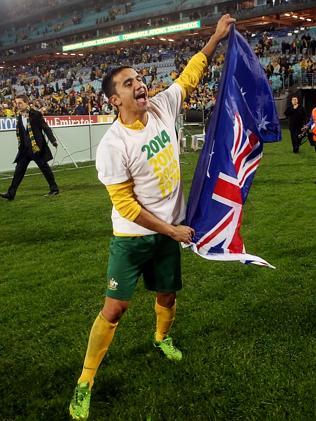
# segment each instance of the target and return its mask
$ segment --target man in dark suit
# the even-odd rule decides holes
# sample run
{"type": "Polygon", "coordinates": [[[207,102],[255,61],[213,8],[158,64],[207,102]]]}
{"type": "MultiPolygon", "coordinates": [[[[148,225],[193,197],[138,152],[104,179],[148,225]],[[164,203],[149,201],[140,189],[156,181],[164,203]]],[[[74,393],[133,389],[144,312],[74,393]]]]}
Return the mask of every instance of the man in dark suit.
{"type": "Polygon", "coordinates": [[[16,133],[18,141],[18,152],[15,160],[16,166],[12,182],[7,192],[1,194],[1,197],[8,200],[14,200],[16,192],[24,176],[30,161],[34,161],[42,172],[49,185],[50,189],[48,196],[53,196],[60,193],[51,169],[48,163],[53,157],[45,139],[44,132],[54,147],[57,147],[57,141],[52,131],[45,121],[42,114],[29,106],[27,95],[18,95],[16,98],[16,105],[20,113],[17,118],[16,133]]]}
{"type": "Polygon", "coordinates": [[[286,117],[288,117],[289,121],[289,129],[290,131],[293,150],[293,153],[299,153],[300,141],[299,136],[304,125],[306,121],[306,114],[305,110],[299,103],[299,99],[297,96],[293,96],[291,100],[291,106],[288,107],[285,112],[286,117]]]}

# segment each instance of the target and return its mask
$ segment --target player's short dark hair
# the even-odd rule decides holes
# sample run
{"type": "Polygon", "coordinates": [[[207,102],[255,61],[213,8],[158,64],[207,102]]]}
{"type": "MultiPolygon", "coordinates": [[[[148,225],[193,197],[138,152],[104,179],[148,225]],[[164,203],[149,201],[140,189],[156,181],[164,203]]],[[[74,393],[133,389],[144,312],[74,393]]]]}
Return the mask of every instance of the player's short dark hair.
{"type": "Polygon", "coordinates": [[[109,98],[114,94],[116,93],[115,84],[113,80],[115,76],[125,69],[132,69],[132,67],[130,66],[121,66],[111,70],[109,73],[104,76],[102,83],[102,90],[107,97],[109,98]]]}
{"type": "Polygon", "coordinates": [[[29,103],[29,99],[27,95],[23,94],[18,94],[20,95],[17,95],[15,99],[22,99],[25,103],[29,103]]]}

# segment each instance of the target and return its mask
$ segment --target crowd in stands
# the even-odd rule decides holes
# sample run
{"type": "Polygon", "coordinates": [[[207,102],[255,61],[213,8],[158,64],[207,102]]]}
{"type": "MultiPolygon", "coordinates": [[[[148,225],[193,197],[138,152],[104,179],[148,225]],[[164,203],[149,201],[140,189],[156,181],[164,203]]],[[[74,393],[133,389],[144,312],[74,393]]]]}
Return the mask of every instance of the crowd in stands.
{"type": "MultiPolygon", "coordinates": [[[[52,91],[43,92],[42,96],[29,95],[30,103],[32,107],[41,111],[43,115],[84,115],[113,114],[112,108],[105,99],[101,92],[96,93],[92,87],[86,89],[86,90],[78,93],[73,90],[67,93],[63,91],[51,92],[52,91]]],[[[15,106],[14,100],[7,99],[9,100],[3,100],[0,104],[0,117],[12,117],[16,116],[17,110],[15,106]]]]}
{"type": "Polygon", "coordinates": [[[304,31],[301,35],[295,34],[287,39],[283,39],[280,45],[273,38],[266,33],[263,34],[255,45],[254,50],[264,67],[265,71],[274,91],[277,91],[283,88],[289,88],[294,85],[298,79],[304,84],[311,85],[316,83],[316,38],[310,35],[309,31],[304,31]]]}
{"type": "MultiPolygon", "coordinates": [[[[101,81],[105,73],[119,65],[129,65],[137,68],[146,82],[151,96],[166,88],[175,79],[185,66],[189,57],[203,46],[204,41],[195,36],[177,43],[162,43],[155,46],[141,45],[127,49],[120,48],[108,53],[87,56],[70,60],[65,58],[58,61],[2,69],[0,84],[0,116],[13,116],[15,112],[13,97],[19,93],[26,93],[30,98],[34,106],[47,115],[82,114],[106,114],[114,112],[101,92],[101,81]]],[[[245,33],[263,66],[275,92],[281,87],[290,87],[295,84],[297,75],[305,78],[307,84],[316,83],[316,62],[315,39],[307,30],[277,45],[273,37],[267,33],[263,33],[253,40],[251,34],[245,33]],[[281,85],[275,82],[280,81],[281,85]]],[[[214,105],[219,82],[224,62],[224,46],[218,51],[209,67],[204,79],[200,85],[184,103],[184,109],[211,109],[214,105]]]]}

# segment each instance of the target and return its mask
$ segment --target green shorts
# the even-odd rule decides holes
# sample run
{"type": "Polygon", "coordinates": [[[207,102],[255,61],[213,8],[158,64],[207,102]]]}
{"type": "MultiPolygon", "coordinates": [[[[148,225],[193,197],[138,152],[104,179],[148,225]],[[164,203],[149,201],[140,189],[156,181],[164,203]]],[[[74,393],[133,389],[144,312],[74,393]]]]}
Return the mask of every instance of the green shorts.
{"type": "Polygon", "coordinates": [[[158,292],[166,293],[178,291],[182,288],[180,261],[180,251],[178,242],[166,236],[158,234],[136,237],[112,237],[110,244],[107,276],[108,288],[107,286],[106,296],[116,299],[123,300],[130,300],[132,296],[138,280],[141,275],[143,276],[146,289],[158,292]]]}

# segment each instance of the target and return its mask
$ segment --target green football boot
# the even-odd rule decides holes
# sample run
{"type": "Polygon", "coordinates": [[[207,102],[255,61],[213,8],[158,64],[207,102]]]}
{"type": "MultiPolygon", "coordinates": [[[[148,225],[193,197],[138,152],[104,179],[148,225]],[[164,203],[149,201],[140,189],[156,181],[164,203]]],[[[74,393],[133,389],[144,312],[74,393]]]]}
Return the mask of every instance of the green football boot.
{"type": "Polygon", "coordinates": [[[81,421],[85,421],[88,419],[90,403],[91,393],[89,389],[89,382],[78,383],[75,389],[74,394],[69,407],[70,416],[71,416],[73,420],[81,421]]]}
{"type": "Polygon", "coordinates": [[[163,340],[161,341],[154,341],[154,346],[162,351],[167,358],[171,360],[178,361],[182,360],[182,352],[173,345],[172,337],[168,336],[163,340]]]}

